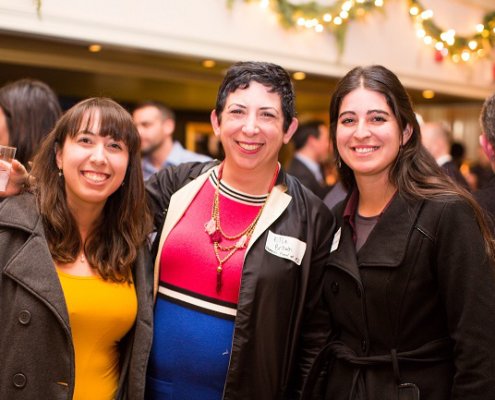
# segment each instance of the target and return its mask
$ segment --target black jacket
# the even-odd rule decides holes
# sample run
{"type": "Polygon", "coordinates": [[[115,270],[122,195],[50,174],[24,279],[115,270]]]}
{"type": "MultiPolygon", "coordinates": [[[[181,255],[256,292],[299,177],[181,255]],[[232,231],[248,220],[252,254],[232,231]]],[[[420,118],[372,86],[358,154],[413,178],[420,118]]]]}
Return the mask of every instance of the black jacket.
{"type": "Polygon", "coordinates": [[[311,170],[302,162],[298,159],[294,158],[291,162],[286,171],[291,175],[297,178],[300,182],[321,199],[323,199],[330,190],[331,186],[320,184],[311,170]]]}
{"type": "Polygon", "coordinates": [[[474,193],[474,196],[478,203],[483,209],[486,213],[487,221],[492,228],[492,231],[495,235],[495,176],[493,176],[488,183],[484,188],[474,193]]]}
{"type": "MultiPolygon", "coordinates": [[[[247,249],[243,268],[230,362],[223,396],[224,400],[273,400],[287,398],[292,395],[308,370],[314,357],[326,340],[328,332],[306,324],[306,317],[311,314],[321,294],[322,275],[333,231],[334,222],[331,214],[321,201],[293,178],[280,171],[277,182],[265,206],[247,249]],[[269,232],[298,239],[307,245],[301,264],[272,254],[265,249],[269,232]]],[[[200,164],[185,164],[163,170],[146,182],[158,226],[163,225],[163,218],[167,216],[163,235],[178,221],[209,174],[214,163],[200,164]]]]}
{"type": "MultiPolygon", "coordinates": [[[[334,335],[324,361],[328,362],[327,379],[324,398],[334,400],[392,400],[403,399],[397,395],[398,384],[411,383],[417,386],[422,400],[468,400],[495,399],[495,273],[493,261],[486,256],[483,240],[472,209],[468,204],[456,197],[440,201],[420,200],[409,203],[397,195],[382,216],[360,251],[356,253],[349,224],[342,217],[344,203],[334,209],[341,240],[335,240],[325,275],[324,294],[334,335]]],[[[308,394],[314,389],[308,384],[308,394]]]]}

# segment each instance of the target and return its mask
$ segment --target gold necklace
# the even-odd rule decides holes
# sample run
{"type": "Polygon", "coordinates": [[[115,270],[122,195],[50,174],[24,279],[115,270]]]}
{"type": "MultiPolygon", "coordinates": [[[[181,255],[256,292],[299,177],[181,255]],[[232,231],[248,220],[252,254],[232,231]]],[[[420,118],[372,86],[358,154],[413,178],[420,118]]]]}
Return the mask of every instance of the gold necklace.
{"type": "Polygon", "coordinates": [[[279,168],[278,163],[269,190],[268,195],[254,219],[244,230],[237,234],[229,235],[225,233],[221,226],[220,219],[219,190],[221,177],[223,170],[223,163],[219,169],[213,203],[211,219],[205,223],[204,227],[206,232],[209,236],[213,246],[215,256],[218,262],[216,269],[216,292],[219,293],[222,287],[222,279],[223,265],[234,255],[237,250],[246,248],[262,213],[269,196],[278,176],[279,168]],[[231,241],[237,241],[232,245],[223,247],[220,243],[223,239],[231,241]],[[220,251],[229,252],[222,258],[220,255],[220,251]]]}

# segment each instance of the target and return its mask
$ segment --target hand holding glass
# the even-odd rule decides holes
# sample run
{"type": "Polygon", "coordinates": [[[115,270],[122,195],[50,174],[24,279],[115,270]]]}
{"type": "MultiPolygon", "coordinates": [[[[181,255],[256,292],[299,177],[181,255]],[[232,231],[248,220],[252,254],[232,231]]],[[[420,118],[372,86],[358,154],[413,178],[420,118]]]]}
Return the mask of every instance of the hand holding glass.
{"type": "Polygon", "coordinates": [[[4,146],[0,145],[0,192],[6,191],[6,189],[10,174],[12,161],[15,156],[16,148],[14,147],[4,146]]]}

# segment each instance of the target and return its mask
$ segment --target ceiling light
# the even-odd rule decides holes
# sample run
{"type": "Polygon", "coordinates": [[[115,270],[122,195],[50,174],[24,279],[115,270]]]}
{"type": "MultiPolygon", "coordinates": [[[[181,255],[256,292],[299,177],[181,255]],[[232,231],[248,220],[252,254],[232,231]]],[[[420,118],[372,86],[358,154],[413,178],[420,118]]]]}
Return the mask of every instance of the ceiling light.
{"type": "Polygon", "coordinates": [[[98,44],[92,44],[88,46],[88,50],[93,53],[96,53],[101,51],[102,50],[102,46],[98,44]]]}
{"type": "Polygon", "coordinates": [[[212,68],[216,66],[216,62],[213,60],[207,59],[209,60],[203,60],[202,62],[202,66],[205,68],[212,68]]]}
{"type": "Polygon", "coordinates": [[[422,93],[423,98],[427,99],[431,99],[435,97],[435,92],[432,90],[424,90],[422,93]]]}
{"type": "Polygon", "coordinates": [[[296,72],[294,72],[292,76],[294,80],[304,80],[306,78],[306,74],[304,72],[300,71],[296,72]]]}

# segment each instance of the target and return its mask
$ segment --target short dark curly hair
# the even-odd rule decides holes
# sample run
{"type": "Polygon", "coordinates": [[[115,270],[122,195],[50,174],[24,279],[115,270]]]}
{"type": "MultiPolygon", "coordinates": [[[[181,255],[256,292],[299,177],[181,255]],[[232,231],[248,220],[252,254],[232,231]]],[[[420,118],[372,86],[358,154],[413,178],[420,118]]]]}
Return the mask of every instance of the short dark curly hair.
{"type": "Polygon", "coordinates": [[[283,127],[284,132],[286,132],[296,114],[295,107],[295,91],[290,76],[286,70],[276,64],[265,62],[250,62],[239,62],[232,65],[228,70],[219,88],[215,109],[219,122],[221,122],[221,115],[224,109],[227,97],[231,93],[235,92],[238,89],[245,89],[249,87],[251,81],[255,81],[269,88],[271,93],[272,91],[280,95],[283,115],[284,116],[283,127]]]}

